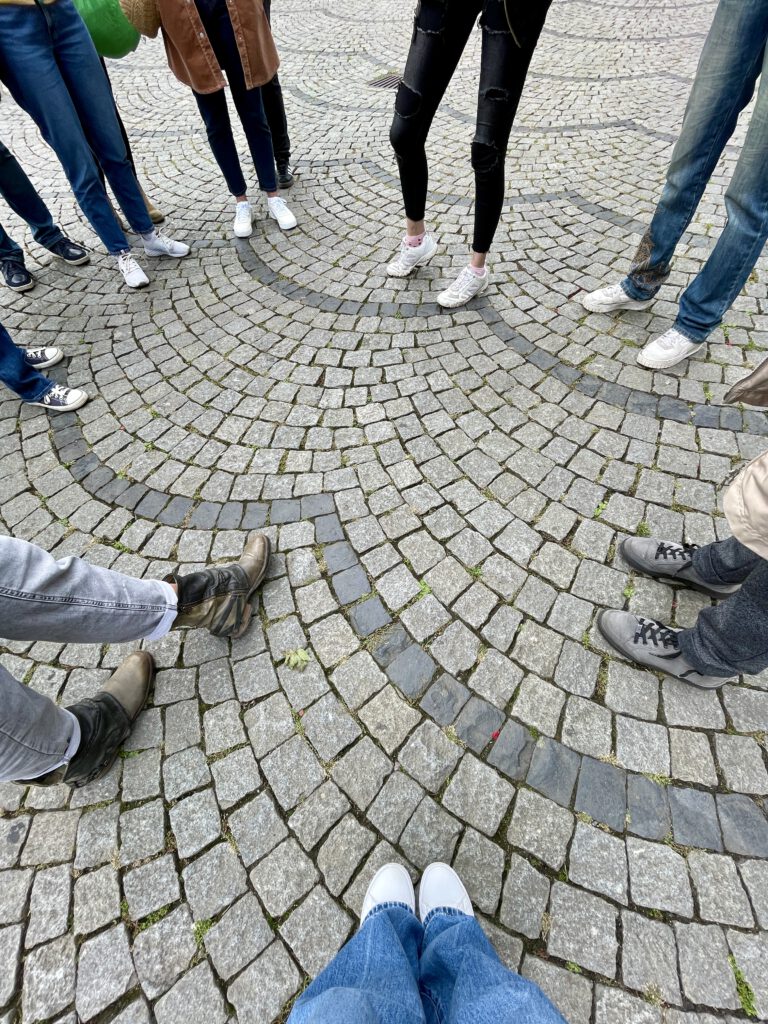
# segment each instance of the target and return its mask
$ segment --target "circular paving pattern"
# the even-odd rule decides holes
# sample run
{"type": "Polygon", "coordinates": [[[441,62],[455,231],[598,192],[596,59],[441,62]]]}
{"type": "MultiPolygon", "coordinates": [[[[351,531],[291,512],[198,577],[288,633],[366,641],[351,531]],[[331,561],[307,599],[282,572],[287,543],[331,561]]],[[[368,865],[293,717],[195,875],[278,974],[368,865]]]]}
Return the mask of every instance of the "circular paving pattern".
{"type": "MultiPolygon", "coordinates": [[[[513,133],[508,162],[508,205],[493,256],[494,283],[482,300],[449,316],[434,303],[438,288],[464,261],[471,224],[470,155],[480,38],[475,34],[432,130],[430,218],[442,245],[432,265],[408,281],[387,280],[382,269],[401,235],[401,201],[387,134],[394,93],[368,84],[402,67],[410,35],[412,0],[275,0],[275,27],[299,179],[290,196],[301,228],[287,237],[262,216],[250,241],[231,239],[229,199],[214,167],[191,94],[169,77],[158,42],[109,68],[148,192],[167,213],[174,234],[195,243],[186,261],[156,265],[148,291],[127,293],[103,254],[84,268],[61,267],[30,242],[28,262],[40,284],[26,297],[3,293],[3,321],[19,343],[62,345],[70,359],[53,374],[95,395],[79,413],[51,418],[0,394],[0,520],[7,533],[141,577],[237,556],[249,529],[267,529],[276,549],[251,631],[233,644],[196,631],[148,644],[160,667],[154,697],[118,764],[103,781],[76,792],[0,786],[0,924],[2,1024],[62,1021],[271,1024],[352,933],[368,878],[386,860],[399,859],[417,874],[430,860],[447,859],[459,870],[504,961],[541,984],[572,1024],[690,1024],[768,1016],[768,673],[704,692],[629,665],[607,649],[593,626],[599,608],[624,608],[688,627],[707,599],[633,575],[616,552],[621,536],[638,532],[703,543],[728,534],[717,500],[734,466],[768,448],[765,414],[721,405],[726,389],[763,358],[768,339],[764,258],[703,356],[666,375],[636,366],[637,348],[672,322],[676,296],[700,264],[725,220],[722,199],[745,129],[740,126],[681,245],[672,278],[649,313],[586,315],[579,293],[623,272],[653,209],[715,3],[554,2],[513,133]],[[304,671],[287,667],[287,653],[307,652],[304,671]]],[[[21,679],[66,703],[93,691],[131,648],[44,642],[7,645],[1,661],[21,679]]],[[[27,118],[4,97],[1,131],[72,236],[93,243],[56,164],[27,118]]],[[[4,225],[20,240],[27,230],[4,209],[4,225]]]]}

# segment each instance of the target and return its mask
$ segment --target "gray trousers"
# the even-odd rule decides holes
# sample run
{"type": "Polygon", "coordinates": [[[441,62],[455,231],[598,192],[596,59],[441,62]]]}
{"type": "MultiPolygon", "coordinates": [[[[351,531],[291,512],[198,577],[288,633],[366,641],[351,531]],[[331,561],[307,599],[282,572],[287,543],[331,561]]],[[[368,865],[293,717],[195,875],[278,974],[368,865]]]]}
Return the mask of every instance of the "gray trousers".
{"type": "MultiPolygon", "coordinates": [[[[57,560],[35,544],[0,536],[0,635],[6,639],[82,643],[119,643],[148,639],[158,639],[168,632],[177,614],[176,594],[169,584],[154,580],[140,580],[69,557],[57,560]]],[[[77,748],[80,730],[73,715],[15,679],[0,665],[0,781],[39,777],[68,761],[77,748]]]]}
{"type": "Polygon", "coordinates": [[[695,626],[679,633],[681,649],[686,658],[697,670],[706,675],[727,677],[739,674],[756,675],[768,667],[768,562],[734,538],[701,547],[693,556],[693,567],[706,582],[717,584],[743,583],[736,593],[699,613],[695,626]]]}

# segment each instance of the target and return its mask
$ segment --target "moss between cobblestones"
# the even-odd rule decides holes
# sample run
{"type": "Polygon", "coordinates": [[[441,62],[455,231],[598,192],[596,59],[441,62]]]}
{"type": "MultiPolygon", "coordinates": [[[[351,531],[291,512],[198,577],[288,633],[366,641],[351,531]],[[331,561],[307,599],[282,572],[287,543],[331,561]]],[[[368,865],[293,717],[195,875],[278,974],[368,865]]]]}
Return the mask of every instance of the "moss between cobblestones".
{"type": "Polygon", "coordinates": [[[755,997],[752,989],[738,965],[734,956],[730,955],[728,959],[735,979],[739,1000],[743,1011],[751,1018],[757,1019],[758,1015],[755,1003],[755,997]]]}

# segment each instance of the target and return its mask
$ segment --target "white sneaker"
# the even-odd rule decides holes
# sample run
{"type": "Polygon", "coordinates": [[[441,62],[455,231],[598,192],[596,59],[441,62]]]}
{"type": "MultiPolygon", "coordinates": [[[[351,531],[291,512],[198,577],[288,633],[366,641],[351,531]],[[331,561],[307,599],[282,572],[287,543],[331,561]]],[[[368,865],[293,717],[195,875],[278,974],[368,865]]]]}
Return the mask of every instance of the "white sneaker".
{"type": "Polygon", "coordinates": [[[131,288],[143,288],[149,284],[148,278],[129,250],[125,251],[117,255],[118,268],[122,274],[127,285],[131,288]]]}
{"type": "Polygon", "coordinates": [[[142,236],[145,254],[151,257],[169,256],[176,258],[181,258],[187,255],[190,251],[190,246],[185,243],[179,242],[155,230],[152,235],[142,236]]]}
{"type": "Polygon", "coordinates": [[[25,360],[29,365],[38,370],[49,368],[61,362],[64,358],[64,354],[62,350],[56,347],[45,347],[41,348],[29,348],[25,350],[25,360]]]}
{"type": "Polygon", "coordinates": [[[55,383],[50,391],[45,394],[39,401],[26,403],[27,404],[44,408],[50,411],[72,411],[78,409],[87,402],[89,397],[85,391],[64,386],[55,383]]]}
{"type": "Polygon", "coordinates": [[[645,367],[659,370],[669,368],[680,362],[699,349],[702,343],[692,341],[676,330],[672,328],[646,345],[637,357],[637,363],[645,367]]]}
{"type": "Polygon", "coordinates": [[[644,310],[652,303],[654,299],[642,300],[634,300],[626,293],[620,283],[613,285],[609,285],[586,294],[582,296],[581,301],[584,308],[591,312],[608,313],[617,310],[644,310]]]}
{"type": "Polygon", "coordinates": [[[445,863],[436,862],[429,865],[423,873],[419,889],[419,916],[422,923],[431,911],[437,908],[451,908],[469,916],[474,916],[471,900],[457,873],[445,863]]]}
{"type": "Polygon", "coordinates": [[[275,197],[268,197],[268,210],[269,216],[276,220],[280,228],[285,231],[293,229],[297,226],[297,219],[288,207],[286,202],[281,196],[275,197]]]}
{"type": "Polygon", "coordinates": [[[233,228],[235,237],[246,238],[251,236],[252,232],[252,209],[251,204],[247,201],[241,201],[236,204],[236,211],[233,228]]]}
{"type": "Polygon", "coordinates": [[[386,268],[386,272],[388,276],[403,278],[409,276],[414,269],[429,262],[437,250],[437,242],[432,235],[425,233],[423,240],[419,246],[409,246],[405,238],[403,238],[399,252],[386,268]]]}
{"type": "Polygon", "coordinates": [[[375,874],[368,887],[363,903],[361,913],[361,927],[374,907],[382,903],[396,902],[405,904],[415,914],[415,896],[412,882],[407,870],[401,865],[394,863],[389,863],[380,868],[375,874]]]}
{"type": "Polygon", "coordinates": [[[483,293],[487,288],[490,281],[490,274],[487,268],[483,277],[478,276],[469,266],[463,268],[454,282],[445,290],[438,295],[437,300],[438,304],[445,308],[456,308],[464,305],[473,298],[483,293]]]}

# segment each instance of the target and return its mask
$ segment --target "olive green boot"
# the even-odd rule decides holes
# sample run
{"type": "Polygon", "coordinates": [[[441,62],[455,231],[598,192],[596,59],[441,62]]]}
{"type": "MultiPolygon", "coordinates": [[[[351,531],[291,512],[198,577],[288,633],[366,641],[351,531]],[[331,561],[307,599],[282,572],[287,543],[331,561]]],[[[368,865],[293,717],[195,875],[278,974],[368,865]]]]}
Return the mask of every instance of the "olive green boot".
{"type": "Polygon", "coordinates": [[[138,651],[130,655],[123,661],[105,685],[93,698],[85,699],[66,709],[77,718],[80,728],[80,744],[70,762],[40,777],[29,780],[17,780],[20,784],[46,786],[62,783],[78,788],[98,779],[108,772],[148,698],[155,673],[154,659],[147,651],[138,651]]]}
{"type": "Polygon", "coordinates": [[[206,628],[215,636],[239,637],[246,631],[252,614],[250,599],[265,576],[270,556],[270,542],[266,535],[253,532],[248,539],[241,557],[237,563],[211,567],[183,576],[172,574],[164,578],[166,582],[176,585],[178,594],[178,614],[171,629],[192,628],[206,628]]]}

